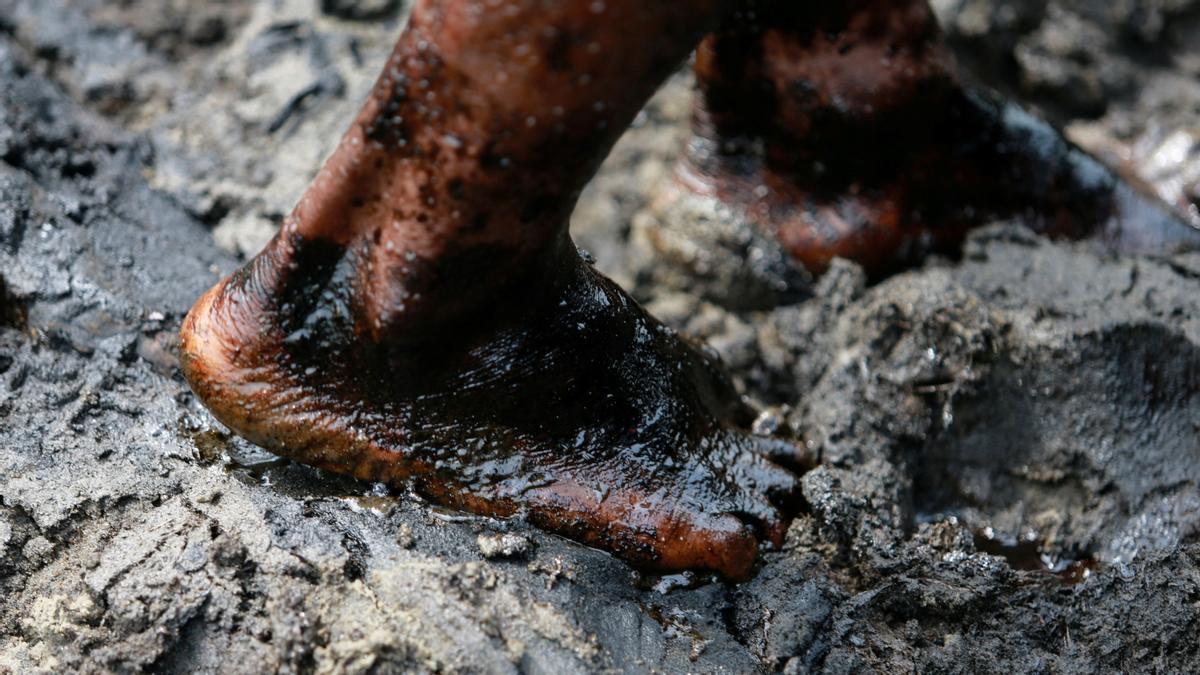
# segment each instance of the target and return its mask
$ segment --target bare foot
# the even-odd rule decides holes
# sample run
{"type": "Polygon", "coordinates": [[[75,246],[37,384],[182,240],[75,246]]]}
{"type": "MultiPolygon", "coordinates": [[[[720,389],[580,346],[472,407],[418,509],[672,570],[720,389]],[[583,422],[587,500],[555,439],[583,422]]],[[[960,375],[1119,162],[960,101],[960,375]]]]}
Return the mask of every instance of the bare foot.
{"type": "Polygon", "coordinates": [[[737,579],[749,574],[761,543],[780,543],[796,478],[767,456],[804,463],[797,450],[745,434],[749,412],[711,359],[647,315],[625,293],[582,262],[566,234],[567,218],[579,191],[638,108],[719,14],[716,2],[646,3],[640,0],[512,2],[500,13],[472,0],[424,0],[417,5],[373,96],[281,232],[252,262],[200,298],[182,327],[184,371],[195,392],[223,423],[260,445],[304,463],[370,480],[409,485],[432,501],[482,514],[525,517],[540,527],[613,552],[636,565],[656,570],[709,569],[737,579]]]}
{"type": "Polygon", "coordinates": [[[956,253],[966,232],[980,224],[1010,217],[1053,237],[1098,239],[1118,249],[1143,253],[1163,253],[1200,248],[1200,231],[1065,140],[1052,126],[988,91],[965,82],[943,41],[927,0],[854,0],[842,3],[776,3],[760,9],[753,18],[735,17],[702,44],[696,60],[698,87],[693,136],[676,185],[655,205],[662,225],[676,232],[656,237],[665,253],[677,258],[693,216],[673,217],[673,209],[695,210],[688,200],[714,200],[726,206],[729,228],[744,224],[773,239],[809,272],[819,275],[836,255],[857,261],[875,278],[919,261],[932,252],[956,253]]]}

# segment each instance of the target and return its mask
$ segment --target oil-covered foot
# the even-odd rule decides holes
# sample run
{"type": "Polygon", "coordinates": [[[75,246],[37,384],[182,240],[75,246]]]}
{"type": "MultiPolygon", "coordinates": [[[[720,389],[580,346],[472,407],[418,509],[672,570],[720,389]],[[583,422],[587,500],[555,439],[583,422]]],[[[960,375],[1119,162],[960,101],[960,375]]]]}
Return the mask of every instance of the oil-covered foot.
{"type": "MultiPolygon", "coordinates": [[[[955,252],[969,228],[998,219],[1015,219],[1052,237],[1097,238],[1119,249],[1144,253],[1166,253],[1200,246],[1200,233],[1159,201],[1140,192],[1103,165],[1064,140],[1053,127],[985,89],[966,82],[953,61],[926,0],[853,0],[841,3],[761,2],[753,15],[737,15],[702,44],[696,59],[697,92],[692,137],[675,186],[659,199],[652,224],[663,228],[651,241],[676,262],[706,261],[704,252],[761,237],[774,240],[805,270],[819,275],[836,255],[855,260],[877,277],[918,261],[931,252],[955,252]],[[706,210],[723,223],[717,228],[701,217],[701,231],[691,225],[706,210]],[[720,240],[706,233],[725,231],[720,240]]],[[[789,276],[776,265],[759,275],[769,291],[789,276]]]]}
{"type": "Polygon", "coordinates": [[[223,422],[255,442],[298,461],[369,480],[410,485],[432,501],[483,514],[505,516],[521,513],[540,527],[613,552],[636,564],[661,571],[704,567],[738,579],[751,568],[760,541],[779,543],[785,520],[779,509],[793,492],[794,476],[765,459],[767,443],[739,431],[751,420],[729,382],[702,353],[644,313],[625,293],[566,251],[551,269],[536,269],[499,287],[486,308],[430,331],[415,331],[411,339],[372,339],[356,334],[357,277],[366,263],[368,244],[344,248],[296,238],[279,241],[246,271],[211,291],[190,313],[184,332],[185,367],[193,388],[223,422]]]}
{"type": "Polygon", "coordinates": [[[749,413],[728,381],[706,355],[644,313],[627,295],[581,260],[566,234],[566,221],[578,192],[654,87],[681,61],[718,11],[715,2],[647,3],[638,0],[510,1],[501,12],[473,0],[419,1],[371,99],[279,235],[247,266],[206,293],[188,315],[182,331],[184,371],[195,392],[225,425],[279,454],[336,472],[411,488],[435,502],[486,515],[522,515],[540,527],[607,550],[653,570],[709,569],[736,579],[749,574],[761,543],[779,543],[796,478],[772,459],[804,463],[791,447],[745,434],[749,413]]]}

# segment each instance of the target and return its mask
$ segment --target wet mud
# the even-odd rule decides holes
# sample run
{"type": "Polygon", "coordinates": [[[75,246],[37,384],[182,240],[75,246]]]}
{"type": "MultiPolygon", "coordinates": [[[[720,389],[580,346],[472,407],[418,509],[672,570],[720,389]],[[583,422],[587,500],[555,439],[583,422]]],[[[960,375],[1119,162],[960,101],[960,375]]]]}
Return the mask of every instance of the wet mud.
{"type": "MultiPolygon", "coordinates": [[[[630,230],[677,157],[687,118],[687,76],[670,82],[621,142],[574,215],[575,239],[660,321],[709,342],[752,403],[772,410],[759,425],[793,432],[822,462],[801,480],[805,509],[750,581],[732,586],[701,574],[647,578],[613,558],[524,524],[436,510],[417,495],[273,459],[225,431],[197,402],[180,377],[175,334],[193,300],[260,246],[336,141],[346,115],[357,107],[397,31],[404,9],[371,22],[315,2],[219,3],[241,18],[220,31],[134,22],[145,2],[0,0],[0,605],[0,669],[16,672],[199,671],[281,672],[1014,672],[1192,671],[1200,668],[1200,490],[1200,258],[1120,256],[1091,244],[1050,243],[1018,223],[996,223],[970,236],[958,260],[938,260],[876,284],[856,265],[836,260],[809,296],[770,310],[730,311],[689,292],[686,280],[654,277],[651,253],[630,230]]],[[[1119,162],[1186,210],[1197,193],[1190,139],[1200,100],[1196,46],[1171,38],[1197,28],[1200,5],[1136,2],[1129,11],[1081,1],[1048,3],[937,2],[952,43],[992,82],[1066,125],[1072,139],[1119,162]]]]}

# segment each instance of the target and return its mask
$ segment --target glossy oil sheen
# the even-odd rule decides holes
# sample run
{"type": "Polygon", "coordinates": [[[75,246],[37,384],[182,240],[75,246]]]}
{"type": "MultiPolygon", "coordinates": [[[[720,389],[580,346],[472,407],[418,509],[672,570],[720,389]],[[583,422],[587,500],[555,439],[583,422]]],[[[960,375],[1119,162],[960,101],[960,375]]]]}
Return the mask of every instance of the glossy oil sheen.
{"type": "MultiPolygon", "coordinates": [[[[415,490],[437,503],[491,515],[521,514],[541,527],[612,551],[641,566],[662,571],[704,567],[737,579],[750,571],[759,541],[781,541],[785,507],[795,488],[794,476],[765,457],[778,454],[781,444],[745,434],[751,416],[715,362],[645,313],[626,294],[573,255],[561,255],[553,267],[509,281],[480,311],[416,340],[403,343],[365,339],[356,331],[354,298],[343,294],[360,263],[355,252],[320,242],[295,242],[297,271],[282,277],[262,302],[238,300],[239,294],[259,292],[246,278],[225,289],[221,302],[255,308],[269,328],[241,344],[219,373],[211,360],[184,361],[189,381],[222,421],[266,447],[308,463],[415,490]]],[[[208,311],[211,317],[240,312],[239,306],[208,311]]]]}
{"type": "Polygon", "coordinates": [[[1098,239],[1116,248],[1145,254],[1200,248],[1200,234],[1155,199],[1139,192],[1099,162],[1064,140],[1054,127],[962,78],[945,44],[926,0],[858,0],[838,4],[770,3],[751,17],[735,17],[704,43],[697,60],[698,94],[695,127],[683,183],[739,209],[814,273],[822,272],[836,255],[857,261],[875,278],[920,261],[931,252],[954,253],[971,227],[1010,218],[1052,237],[1098,239]]]}
{"type": "Polygon", "coordinates": [[[229,428],[276,453],[329,470],[414,489],[439,505],[495,516],[521,515],[540,527],[607,550],[641,567],[662,571],[709,569],[735,579],[749,575],[761,544],[780,544],[797,479],[773,460],[805,464],[790,444],[754,437],[744,430],[751,417],[714,361],[647,315],[625,293],[582,262],[565,231],[576,197],[624,127],[724,11],[718,0],[652,4],[636,0],[506,0],[500,10],[484,0],[421,0],[368,101],[277,237],[247,266],[209,291],[190,312],[182,331],[184,372],[197,395],[229,428]]]}

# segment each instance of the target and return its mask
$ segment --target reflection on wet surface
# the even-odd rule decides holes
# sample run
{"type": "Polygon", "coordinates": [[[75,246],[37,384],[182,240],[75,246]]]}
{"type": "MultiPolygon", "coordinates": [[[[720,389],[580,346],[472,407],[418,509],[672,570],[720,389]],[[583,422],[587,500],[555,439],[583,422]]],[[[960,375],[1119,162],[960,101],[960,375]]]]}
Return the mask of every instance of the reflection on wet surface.
{"type": "Polygon", "coordinates": [[[1017,536],[999,534],[990,527],[984,527],[973,531],[974,545],[979,552],[1004,558],[1012,569],[1021,572],[1034,572],[1054,575],[1058,580],[1067,585],[1075,585],[1088,579],[1092,573],[1100,568],[1101,562],[1090,554],[1074,557],[1057,554],[1042,547],[1041,539],[1034,531],[1017,536]]]}

